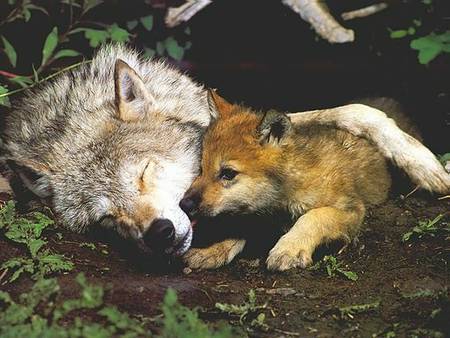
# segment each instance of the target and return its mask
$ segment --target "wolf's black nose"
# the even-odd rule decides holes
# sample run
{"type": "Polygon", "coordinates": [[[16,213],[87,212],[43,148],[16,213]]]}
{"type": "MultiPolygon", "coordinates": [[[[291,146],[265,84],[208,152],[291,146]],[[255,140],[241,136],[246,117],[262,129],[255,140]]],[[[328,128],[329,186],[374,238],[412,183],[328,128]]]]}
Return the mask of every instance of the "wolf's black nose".
{"type": "Polygon", "coordinates": [[[173,224],[169,219],[156,219],[151,225],[149,229],[144,236],[144,241],[146,245],[152,248],[160,248],[165,249],[171,247],[173,243],[175,236],[175,229],[173,224]]]}
{"type": "Polygon", "coordinates": [[[186,197],[181,200],[179,204],[180,208],[187,214],[189,215],[196,207],[196,203],[195,203],[194,199],[190,198],[191,197],[186,197]]]}

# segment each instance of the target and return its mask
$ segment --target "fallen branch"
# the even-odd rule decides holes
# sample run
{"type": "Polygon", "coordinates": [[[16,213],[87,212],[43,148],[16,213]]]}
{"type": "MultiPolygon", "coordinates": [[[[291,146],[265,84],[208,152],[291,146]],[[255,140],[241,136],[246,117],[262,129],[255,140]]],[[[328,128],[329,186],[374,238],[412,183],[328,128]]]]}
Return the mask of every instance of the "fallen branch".
{"type": "Polygon", "coordinates": [[[323,4],[321,0],[282,0],[284,5],[288,6],[302,17],[305,21],[309,22],[315,31],[323,38],[332,43],[342,43],[354,41],[354,31],[343,27],[336,21],[323,4]]]}
{"type": "Polygon", "coordinates": [[[212,2],[211,0],[188,0],[186,3],[178,7],[173,7],[169,8],[165,20],[165,22],[168,27],[174,27],[178,25],[191,19],[194,15],[212,2]]]}
{"type": "Polygon", "coordinates": [[[347,12],[341,14],[342,19],[346,21],[358,18],[366,17],[377,13],[387,8],[388,6],[386,3],[382,2],[383,3],[376,4],[363,8],[360,9],[347,12]]]}

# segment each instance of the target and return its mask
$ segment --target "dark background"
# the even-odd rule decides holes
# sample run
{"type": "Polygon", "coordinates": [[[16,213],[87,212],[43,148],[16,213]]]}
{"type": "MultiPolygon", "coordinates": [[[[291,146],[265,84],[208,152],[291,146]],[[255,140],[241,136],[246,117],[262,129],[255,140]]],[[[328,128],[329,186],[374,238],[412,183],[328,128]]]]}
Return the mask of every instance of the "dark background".
{"type": "MultiPolygon", "coordinates": [[[[390,39],[388,30],[404,29],[411,25],[414,19],[420,19],[423,25],[417,28],[416,37],[425,35],[432,31],[444,31],[450,28],[450,0],[434,0],[432,6],[428,6],[419,1],[393,0],[387,1],[389,8],[380,13],[364,18],[343,22],[344,26],[355,30],[356,42],[333,45],[318,37],[306,22],[278,0],[216,0],[187,22],[192,32],[189,38],[193,46],[186,54],[183,61],[174,63],[199,81],[218,89],[219,93],[231,101],[241,102],[259,109],[274,108],[285,111],[299,111],[334,106],[359,97],[384,95],[393,97],[405,104],[409,113],[418,124],[425,137],[425,142],[437,153],[449,152],[450,136],[450,58],[448,54],[439,56],[427,66],[417,63],[417,52],[408,46],[413,36],[400,39],[390,39]]],[[[11,39],[20,54],[18,68],[30,73],[30,60],[39,59],[46,35],[54,25],[61,25],[67,16],[58,6],[52,6],[52,1],[41,1],[49,11],[51,19],[36,11],[28,24],[18,21],[6,26],[3,33],[11,39]]],[[[155,29],[151,36],[143,32],[133,42],[138,48],[166,30],[163,19],[166,7],[179,4],[183,1],[117,1],[107,1],[88,14],[93,20],[124,25],[126,21],[150,13],[155,15],[155,29]]],[[[340,20],[341,13],[378,2],[354,0],[328,0],[327,3],[334,17],[340,20]]],[[[78,49],[88,58],[93,52],[80,37],[78,49]]],[[[6,64],[4,56],[0,56],[0,64],[6,64]]],[[[76,38],[70,42],[77,44],[76,38]]]]}

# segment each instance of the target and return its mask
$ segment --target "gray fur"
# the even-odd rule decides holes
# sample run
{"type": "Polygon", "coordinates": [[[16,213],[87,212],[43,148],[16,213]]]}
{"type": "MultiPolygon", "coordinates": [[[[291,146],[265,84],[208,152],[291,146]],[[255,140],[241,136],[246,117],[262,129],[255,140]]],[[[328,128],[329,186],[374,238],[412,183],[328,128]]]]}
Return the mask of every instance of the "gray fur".
{"type": "Polygon", "coordinates": [[[53,207],[66,226],[75,231],[82,231],[106,215],[111,207],[117,207],[132,212],[138,193],[133,180],[142,168],[142,162],[150,158],[160,165],[155,171],[155,180],[162,179],[159,189],[168,191],[160,192],[173,199],[169,206],[163,205],[160,209],[174,209],[165,213],[172,215],[178,237],[185,237],[189,227],[188,219],[178,208],[178,202],[197,173],[201,134],[210,122],[211,117],[204,88],[182,74],[159,61],[141,59],[136,52],[121,45],[109,45],[99,50],[92,62],[59,76],[55,80],[29,92],[7,118],[5,131],[3,135],[5,158],[18,164],[32,169],[42,177],[28,186],[42,197],[44,191],[51,190],[53,197],[53,207]],[[125,61],[143,80],[150,94],[154,100],[150,110],[139,122],[127,123],[117,118],[114,84],[114,67],[117,59],[125,61]],[[179,177],[166,177],[171,172],[179,177]]]}

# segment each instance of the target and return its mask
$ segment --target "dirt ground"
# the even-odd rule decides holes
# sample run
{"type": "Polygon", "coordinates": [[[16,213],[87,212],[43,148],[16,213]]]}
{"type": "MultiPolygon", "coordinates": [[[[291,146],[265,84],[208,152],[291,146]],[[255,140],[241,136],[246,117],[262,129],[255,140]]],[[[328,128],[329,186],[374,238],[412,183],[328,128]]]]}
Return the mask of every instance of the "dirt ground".
{"type": "MultiPolygon", "coordinates": [[[[448,213],[444,222],[449,222],[450,201],[437,199],[421,192],[405,199],[396,195],[382,205],[370,211],[358,240],[336,257],[344,263],[346,269],[356,272],[359,277],[357,281],[352,281],[340,276],[328,277],[324,270],[294,270],[284,273],[269,273],[264,266],[264,256],[241,258],[226,267],[215,271],[183,272],[182,264],[175,262],[160,264],[156,267],[148,257],[138,255],[131,246],[101,232],[82,235],[59,229],[47,238],[52,249],[69,257],[75,264],[75,269],[69,273],[58,277],[64,295],[71,297],[78,289],[73,277],[82,270],[90,281],[107,286],[106,302],[134,315],[154,316],[160,313],[160,303],[167,287],[177,289],[181,303],[191,307],[202,306],[202,319],[213,321],[229,318],[217,311],[213,305],[217,302],[239,304],[245,300],[250,289],[255,289],[258,303],[267,302],[266,322],[269,326],[269,332],[254,330],[250,335],[256,337],[371,337],[376,334],[383,337],[406,336],[431,337],[439,332],[449,336],[450,303],[448,295],[449,279],[449,239],[444,236],[423,239],[406,244],[401,242],[402,235],[421,220],[431,219],[439,214],[448,213]],[[339,307],[372,303],[380,301],[379,307],[367,312],[341,317],[339,307]],[[79,244],[94,242],[96,246],[94,250],[79,244]],[[62,232],[62,239],[58,239],[56,232],[62,232]]],[[[0,238],[0,262],[22,254],[21,249],[0,238]]],[[[31,286],[31,280],[23,277],[12,284],[2,284],[1,289],[17,295],[31,286]]],[[[3,200],[10,197],[6,194],[1,194],[3,200]]]]}

